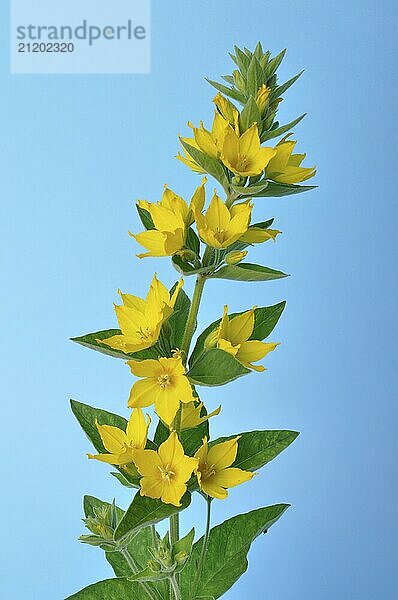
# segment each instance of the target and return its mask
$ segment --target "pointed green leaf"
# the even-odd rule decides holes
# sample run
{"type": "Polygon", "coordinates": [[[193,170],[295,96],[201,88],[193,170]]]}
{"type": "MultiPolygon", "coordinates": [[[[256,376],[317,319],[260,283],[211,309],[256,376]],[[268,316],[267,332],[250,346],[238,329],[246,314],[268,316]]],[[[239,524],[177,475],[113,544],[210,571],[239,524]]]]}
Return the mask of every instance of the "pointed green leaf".
{"type": "Polygon", "coordinates": [[[203,569],[196,592],[192,588],[196,573],[199,558],[203,542],[203,537],[194,544],[192,554],[180,576],[182,593],[182,597],[187,600],[197,600],[201,598],[211,596],[218,598],[227,592],[231,587],[247,569],[248,565],[247,556],[251,543],[262,533],[266,532],[281,516],[289,506],[288,504],[280,504],[263,508],[236,516],[215,527],[211,531],[203,569]]]}
{"type": "Polygon", "coordinates": [[[225,170],[221,162],[205,154],[196,148],[188,144],[188,143],[181,139],[181,143],[184,148],[197,164],[201,167],[209,174],[213,176],[225,189],[229,183],[225,170]]]}
{"type": "Polygon", "coordinates": [[[263,132],[261,136],[261,142],[265,142],[267,140],[275,138],[280,136],[292,129],[296,125],[306,116],[306,113],[303,114],[289,123],[283,126],[278,127],[272,130],[263,132]]]}
{"type": "MultiPolygon", "coordinates": [[[[236,458],[232,466],[246,470],[255,471],[268,463],[281,453],[285,449],[296,439],[299,433],[295,431],[283,430],[266,430],[264,431],[255,431],[238,434],[240,438],[238,442],[238,450],[236,458]]],[[[216,439],[209,443],[210,447],[216,444],[235,438],[236,435],[216,439]]]]}
{"type": "Polygon", "coordinates": [[[259,89],[264,82],[264,73],[262,68],[256,56],[254,54],[251,59],[249,67],[247,73],[247,83],[248,91],[252,96],[256,96],[259,89]]]}
{"type": "Polygon", "coordinates": [[[279,97],[281,97],[283,93],[292,86],[295,82],[304,72],[304,70],[302,70],[302,71],[281,85],[276,87],[271,94],[270,103],[279,97]]]}
{"type": "Polygon", "coordinates": [[[253,96],[251,95],[245,105],[240,115],[239,120],[240,129],[241,133],[245,132],[248,129],[255,123],[260,127],[261,119],[260,111],[256,102],[253,96]]]}
{"type": "Polygon", "coordinates": [[[149,600],[149,597],[139,584],[131,582],[124,578],[114,578],[105,580],[95,583],[68,597],[66,600],[125,600],[128,598],[134,598],[134,600],[149,600]]]}
{"type": "Polygon", "coordinates": [[[277,55],[272,59],[269,62],[267,68],[267,76],[268,78],[274,74],[280,65],[286,53],[286,49],[284,49],[277,55]]]}
{"type": "Polygon", "coordinates": [[[214,278],[242,281],[267,281],[287,277],[288,275],[280,271],[275,270],[259,265],[248,263],[240,263],[237,265],[228,265],[223,267],[214,273],[211,277],[214,278]]]}
{"type": "Polygon", "coordinates": [[[230,97],[235,100],[241,103],[245,103],[245,98],[243,94],[233,88],[224,85],[214,81],[207,78],[206,79],[207,82],[214,87],[219,91],[225,95],[230,97]]]}
{"type": "Polygon", "coordinates": [[[177,507],[173,505],[164,503],[160,500],[142,496],[138,491],[117,528],[115,532],[115,540],[119,540],[123,538],[127,535],[131,535],[143,528],[167,518],[183,510],[189,506],[191,500],[189,492],[186,492],[181,501],[181,506],[177,507]]]}
{"type": "Polygon", "coordinates": [[[109,347],[101,343],[100,341],[116,335],[120,335],[121,333],[120,329],[110,329],[106,330],[103,330],[77,337],[71,338],[71,341],[75,342],[81,345],[99,352],[116,358],[120,358],[126,360],[133,358],[137,360],[142,360],[152,358],[157,358],[160,356],[160,352],[156,345],[150,348],[134,353],[127,354],[121,351],[109,347]]]}
{"type": "Polygon", "coordinates": [[[270,181],[269,180],[267,188],[260,192],[252,195],[252,197],[281,197],[294,194],[300,193],[311,190],[316,188],[318,186],[310,186],[290,184],[282,184],[270,181]]]}
{"type": "Polygon", "coordinates": [[[140,207],[137,202],[136,207],[137,211],[141,221],[146,230],[151,230],[155,229],[155,227],[151,216],[149,212],[146,210],[140,207]]]}
{"type": "Polygon", "coordinates": [[[187,375],[191,383],[206,386],[219,386],[234,380],[251,371],[245,367],[231,355],[221,350],[214,348],[203,352],[192,365],[187,375]]]}

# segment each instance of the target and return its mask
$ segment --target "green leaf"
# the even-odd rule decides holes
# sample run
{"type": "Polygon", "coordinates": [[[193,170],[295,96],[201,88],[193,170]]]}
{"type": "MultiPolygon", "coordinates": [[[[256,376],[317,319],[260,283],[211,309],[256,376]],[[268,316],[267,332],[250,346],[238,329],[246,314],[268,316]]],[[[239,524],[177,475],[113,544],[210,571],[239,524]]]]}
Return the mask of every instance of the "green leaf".
{"type": "Polygon", "coordinates": [[[168,578],[168,574],[161,571],[155,572],[149,566],[141,571],[133,575],[129,576],[129,581],[134,581],[141,582],[139,581],[154,582],[160,582],[160,581],[168,578]]]}
{"type": "Polygon", "coordinates": [[[129,481],[122,473],[118,472],[110,472],[110,476],[111,475],[117,479],[123,486],[130,488],[136,488],[136,485],[133,484],[129,482],[129,481]]]}
{"type": "Polygon", "coordinates": [[[213,528],[210,533],[208,548],[201,577],[195,594],[193,592],[192,587],[195,577],[199,558],[203,542],[203,537],[194,544],[192,553],[180,577],[182,593],[182,597],[187,600],[192,600],[210,596],[218,598],[227,592],[231,587],[247,569],[248,565],[247,556],[251,543],[262,533],[266,532],[281,516],[289,506],[288,504],[280,504],[258,509],[236,516],[213,528]]]}
{"type": "Polygon", "coordinates": [[[279,97],[281,97],[284,92],[292,86],[295,82],[304,72],[304,70],[302,70],[302,71],[281,85],[276,87],[271,94],[270,103],[279,97]]]}
{"type": "Polygon", "coordinates": [[[232,185],[234,191],[238,193],[241,197],[252,197],[253,195],[258,193],[264,190],[268,185],[268,181],[261,181],[263,182],[247,186],[240,186],[232,185]]]}
{"type": "Polygon", "coordinates": [[[250,263],[243,263],[243,262],[236,265],[228,265],[223,267],[210,276],[213,278],[227,279],[241,281],[267,281],[287,277],[288,275],[280,271],[274,270],[263,266],[250,263]]]}
{"type": "Polygon", "coordinates": [[[306,115],[306,112],[300,116],[289,123],[285,125],[276,128],[272,130],[263,132],[261,136],[261,142],[278,137],[285,133],[291,129],[301,121],[306,115]]]}
{"type": "Polygon", "coordinates": [[[189,227],[188,230],[186,242],[186,246],[191,250],[197,255],[199,256],[200,254],[200,242],[199,238],[192,227],[189,227]]]}
{"type": "Polygon", "coordinates": [[[142,208],[137,204],[136,203],[136,208],[141,221],[146,230],[151,230],[155,229],[155,227],[151,216],[149,212],[146,210],[142,208]]]}
{"type": "Polygon", "coordinates": [[[219,349],[213,348],[202,353],[192,365],[187,375],[191,383],[206,386],[219,386],[234,380],[241,376],[251,372],[231,355],[219,349]]]}
{"type": "Polygon", "coordinates": [[[115,540],[120,540],[126,535],[130,536],[141,529],[171,516],[183,510],[189,506],[191,500],[189,492],[186,492],[181,500],[181,506],[177,507],[173,505],[164,503],[159,499],[154,499],[143,496],[142,497],[138,491],[117,528],[115,532],[115,540]]]}
{"type": "Polygon", "coordinates": [[[270,181],[269,180],[267,188],[266,188],[261,192],[252,195],[252,197],[280,197],[299,193],[311,190],[318,186],[309,186],[290,184],[283,184],[270,181]]]}
{"type": "Polygon", "coordinates": [[[116,414],[81,403],[75,400],[70,400],[72,412],[96,450],[100,453],[108,452],[103,445],[100,435],[95,424],[97,420],[102,425],[111,425],[116,427],[125,431],[127,424],[127,420],[123,417],[116,414]]]}
{"type": "MultiPolygon", "coordinates": [[[[240,438],[238,442],[238,450],[236,458],[232,466],[245,470],[254,471],[267,464],[285,449],[298,437],[299,433],[295,431],[283,430],[267,430],[263,431],[255,431],[238,434],[240,438]]],[[[216,439],[209,443],[210,447],[216,444],[235,438],[237,436],[233,435],[216,439]]]]}
{"type": "MultiPolygon", "coordinates": [[[[270,335],[278,322],[287,302],[284,301],[268,307],[260,307],[255,309],[254,316],[254,326],[253,331],[250,337],[251,340],[262,340],[270,335]]],[[[205,346],[205,342],[208,336],[219,326],[221,319],[220,318],[209,325],[199,336],[190,357],[190,364],[194,364],[198,357],[203,353],[205,346]]],[[[228,316],[231,318],[242,314],[247,311],[242,311],[240,312],[232,313],[228,316]]]]}
{"type": "MultiPolygon", "coordinates": [[[[191,303],[189,298],[183,289],[180,289],[175,304],[173,312],[166,324],[168,337],[168,344],[172,350],[181,347],[182,340],[186,322],[189,312],[191,303]]],[[[170,293],[172,294],[177,284],[171,289],[170,293]]],[[[162,338],[165,334],[162,328],[161,336],[162,338]]]]}
{"type": "Polygon", "coordinates": [[[247,85],[248,91],[252,96],[256,96],[259,89],[264,82],[264,73],[262,68],[256,56],[254,54],[251,59],[249,67],[247,73],[247,85]]]}
{"type": "Polygon", "coordinates": [[[134,353],[127,354],[121,351],[113,349],[108,346],[102,345],[100,341],[116,335],[120,335],[121,333],[120,329],[109,329],[107,330],[103,330],[78,337],[71,338],[71,341],[75,342],[81,345],[99,352],[116,358],[120,358],[125,360],[133,358],[138,360],[142,360],[152,358],[159,358],[160,352],[156,345],[150,348],[134,353]]]}
{"type": "Polygon", "coordinates": [[[239,122],[241,133],[245,132],[252,125],[256,122],[260,128],[261,118],[260,112],[256,102],[253,96],[250,96],[243,109],[240,115],[239,122]]]}
{"type": "Polygon", "coordinates": [[[245,99],[244,95],[235,89],[224,85],[214,81],[207,78],[205,78],[207,82],[219,91],[225,95],[241,103],[245,103],[245,99]]]}
{"type": "Polygon", "coordinates": [[[276,56],[268,62],[267,69],[266,74],[267,72],[267,78],[268,78],[274,74],[280,65],[285,55],[286,51],[286,49],[284,49],[276,56]]]}
{"type": "Polygon", "coordinates": [[[229,183],[225,170],[221,162],[216,159],[209,156],[199,150],[188,144],[188,143],[181,139],[181,143],[184,148],[197,164],[202,167],[205,171],[211,175],[226,189],[229,183]]]}
{"type": "Polygon", "coordinates": [[[148,600],[149,597],[139,584],[131,582],[124,578],[114,578],[105,580],[95,583],[68,597],[66,600],[125,600],[128,598],[134,598],[134,600],[148,600]]]}

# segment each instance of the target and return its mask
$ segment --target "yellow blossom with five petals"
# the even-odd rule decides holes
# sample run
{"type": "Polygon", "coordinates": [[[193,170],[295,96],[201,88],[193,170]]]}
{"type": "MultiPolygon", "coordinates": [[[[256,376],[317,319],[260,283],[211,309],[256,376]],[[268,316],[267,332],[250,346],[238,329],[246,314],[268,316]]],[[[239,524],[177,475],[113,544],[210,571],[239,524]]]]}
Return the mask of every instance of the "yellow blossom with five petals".
{"type": "Polygon", "coordinates": [[[251,176],[255,176],[261,173],[276,154],[276,149],[269,147],[261,147],[257,124],[255,123],[240,136],[234,131],[232,127],[229,127],[224,138],[221,159],[225,166],[237,175],[246,177],[251,176]]]}
{"type": "Polygon", "coordinates": [[[114,349],[129,353],[137,352],[152,346],[157,342],[163,323],[171,316],[179,292],[183,284],[182,277],[171,295],[167,289],[157,278],[155,273],[145,300],[139,297],[119,292],[124,305],[115,305],[115,310],[121,333],[98,341],[114,349]]]}
{"type": "Polygon", "coordinates": [[[181,506],[181,499],[187,489],[187,482],[196,468],[198,463],[196,458],[185,456],[183,447],[178,438],[177,434],[174,430],[167,440],[161,444],[157,452],[153,450],[137,450],[134,454],[135,465],[142,476],[140,483],[140,495],[155,498],[160,498],[162,502],[176,506],[181,506]]]}
{"type": "Polygon", "coordinates": [[[203,438],[203,444],[196,453],[195,456],[198,460],[198,465],[196,473],[200,488],[204,493],[213,498],[224,499],[228,496],[227,488],[234,487],[251,479],[254,475],[254,473],[237,468],[231,467],[236,458],[238,447],[239,436],[218,444],[208,447],[207,437],[203,438]]]}
{"type": "Polygon", "coordinates": [[[292,134],[288,134],[275,147],[276,154],[270,161],[267,166],[266,175],[267,178],[279,183],[292,184],[296,184],[313,177],[316,173],[316,167],[306,168],[300,166],[307,154],[292,154],[297,141],[287,139],[292,134]]]}
{"type": "Polygon", "coordinates": [[[143,378],[133,384],[128,402],[128,407],[146,407],[154,404],[157,415],[170,427],[180,407],[180,402],[185,403],[193,402],[194,398],[191,385],[185,374],[185,369],[181,357],[171,358],[162,358],[156,359],[151,359],[140,361],[128,361],[132,374],[138,377],[143,378]]]}
{"type": "Polygon", "coordinates": [[[220,249],[229,247],[245,233],[247,232],[251,216],[252,207],[249,202],[244,202],[233,206],[229,208],[224,204],[215,191],[213,197],[207,210],[204,216],[199,210],[194,210],[195,219],[199,235],[202,240],[211,247],[220,249]]]}
{"type": "Polygon", "coordinates": [[[254,315],[256,307],[230,319],[228,315],[228,306],[225,306],[223,316],[219,325],[208,337],[205,343],[206,347],[216,347],[232,355],[242,364],[246,367],[261,372],[266,369],[261,365],[254,365],[253,362],[260,360],[276,348],[280,344],[264,342],[258,340],[250,339],[252,335],[254,327],[255,319],[254,315]]]}
{"type": "Polygon", "coordinates": [[[153,257],[170,256],[180,251],[185,245],[187,230],[194,220],[193,213],[193,209],[202,210],[205,202],[205,191],[204,187],[207,180],[205,176],[201,183],[194,192],[189,205],[183,198],[166,186],[165,187],[161,201],[156,203],[152,203],[142,200],[138,201],[138,206],[148,212],[154,225],[154,229],[147,230],[138,234],[129,233],[134,239],[148,250],[148,252],[136,255],[140,258],[151,256],[153,257]]]}
{"type": "Polygon", "coordinates": [[[138,408],[133,410],[126,427],[125,431],[117,427],[109,425],[101,425],[96,420],[96,426],[104,446],[108,453],[93,455],[88,453],[88,458],[99,460],[99,461],[118,466],[132,463],[135,450],[145,448],[147,440],[148,431],[151,421],[149,414],[145,417],[141,409],[138,408]]]}

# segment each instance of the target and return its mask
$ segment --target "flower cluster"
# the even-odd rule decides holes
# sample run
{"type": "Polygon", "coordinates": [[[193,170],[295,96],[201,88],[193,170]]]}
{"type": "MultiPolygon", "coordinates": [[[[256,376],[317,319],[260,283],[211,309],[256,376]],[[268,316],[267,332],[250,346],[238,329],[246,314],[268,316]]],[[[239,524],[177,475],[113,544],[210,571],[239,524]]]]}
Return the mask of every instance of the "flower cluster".
{"type": "MultiPolygon", "coordinates": [[[[114,305],[119,329],[107,329],[76,338],[77,342],[101,352],[124,360],[134,378],[126,403],[131,412],[128,420],[116,414],[74,403],[73,410],[97,452],[87,457],[115,467],[114,475],[124,486],[139,489],[125,514],[113,504],[86,509],[86,524],[91,533],[81,541],[123,553],[131,571],[134,560],[128,558],[129,547],[140,529],[151,528],[152,547],[148,551],[152,557],[142,571],[128,573],[128,580],[142,585],[148,598],[168,597],[171,591],[176,600],[181,600],[179,576],[191,568],[191,597],[219,597],[221,592],[199,587],[210,536],[210,506],[214,499],[225,500],[230,488],[250,481],[257,472],[295,439],[297,432],[255,430],[213,440],[209,421],[220,413],[221,407],[210,407],[202,398],[201,387],[225,385],[252,372],[262,373],[266,369],[260,362],[278,347],[278,343],[268,340],[284,308],[284,302],[271,306],[257,306],[231,314],[227,304],[220,303],[217,320],[211,323],[198,335],[192,349],[205,283],[220,279],[241,282],[264,282],[286,277],[285,272],[246,261],[251,245],[277,240],[282,231],[273,228],[273,219],[252,221],[257,198],[301,193],[311,188],[300,184],[315,175],[315,168],[302,166],[306,154],[293,154],[296,143],[289,132],[303,117],[283,126],[275,119],[283,94],[298,77],[278,85],[276,72],[284,53],[273,58],[258,45],[254,52],[237,48],[233,59],[238,68],[225,78],[229,85],[210,82],[219,91],[214,99],[215,110],[211,130],[189,124],[193,137],[180,137],[182,149],[177,158],[203,178],[188,202],[166,185],[159,202],[138,200],[137,209],[144,231],[129,234],[146,250],[137,257],[169,257],[180,278],[170,290],[154,274],[146,298],[120,292],[121,304],[114,305]],[[194,531],[179,539],[178,511],[186,508],[194,492],[199,492],[206,500],[208,508],[207,528],[200,552],[192,550],[194,531]],[[154,527],[155,522],[170,516],[170,533],[161,541],[154,527]],[[196,276],[194,293],[190,299],[183,289],[184,277],[196,276]],[[214,177],[217,186],[210,198],[206,193],[207,177],[214,177]],[[165,579],[169,588],[155,587],[165,579]],[[282,138],[273,147],[268,140],[282,138]],[[189,568],[191,551],[197,554],[189,568]],[[151,424],[156,422],[156,430],[151,434],[151,424]]],[[[281,515],[286,505],[277,505],[283,508],[266,507],[265,530],[281,515]]],[[[240,549],[249,547],[253,537],[241,544],[240,549]]],[[[258,524],[252,531],[262,531],[258,524]]]]}

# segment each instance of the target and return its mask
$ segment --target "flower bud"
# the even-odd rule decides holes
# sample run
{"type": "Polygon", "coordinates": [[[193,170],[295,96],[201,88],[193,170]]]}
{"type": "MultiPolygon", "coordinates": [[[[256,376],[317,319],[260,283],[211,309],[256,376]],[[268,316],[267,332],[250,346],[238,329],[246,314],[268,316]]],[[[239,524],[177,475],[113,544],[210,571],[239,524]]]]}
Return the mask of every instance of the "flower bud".
{"type": "Polygon", "coordinates": [[[259,89],[256,96],[256,102],[259,109],[261,115],[263,114],[268,103],[268,101],[271,91],[270,87],[269,89],[264,83],[259,89]]]}
{"type": "Polygon", "coordinates": [[[152,571],[157,572],[161,571],[161,566],[157,561],[153,560],[149,560],[148,562],[148,566],[152,571]]]}
{"type": "Polygon", "coordinates": [[[188,557],[188,555],[185,551],[181,551],[177,553],[175,557],[175,562],[176,560],[177,565],[181,565],[185,563],[188,557]]]}
{"type": "Polygon", "coordinates": [[[225,259],[226,263],[229,265],[236,265],[239,263],[247,256],[248,252],[246,251],[233,251],[229,253],[228,253],[225,259]]]}

